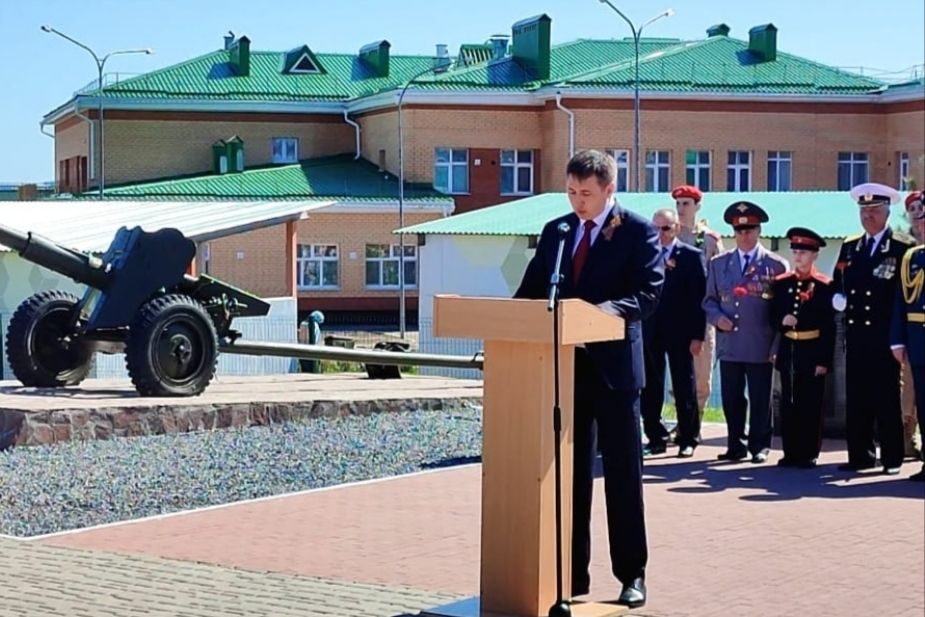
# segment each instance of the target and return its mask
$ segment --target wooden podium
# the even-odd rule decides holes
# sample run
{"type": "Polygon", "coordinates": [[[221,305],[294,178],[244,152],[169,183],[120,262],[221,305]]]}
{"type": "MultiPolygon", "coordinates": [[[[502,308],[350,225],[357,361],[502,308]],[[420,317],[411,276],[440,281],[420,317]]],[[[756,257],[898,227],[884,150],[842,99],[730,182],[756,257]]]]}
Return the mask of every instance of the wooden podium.
{"type": "MultiPolygon", "coordinates": [[[[448,617],[544,617],[556,599],[555,490],[553,411],[554,398],[553,335],[553,314],[547,308],[547,301],[439,295],[434,298],[433,334],[440,337],[484,339],[484,377],[480,597],[425,611],[425,615],[448,617]]],[[[579,299],[565,299],[559,303],[560,403],[562,414],[562,508],[563,594],[570,597],[573,434],[573,396],[574,346],[588,342],[623,339],[625,322],[579,299]]],[[[626,612],[625,607],[609,604],[575,603],[572,610],[575,617],[620,615],[626,612]]]]}

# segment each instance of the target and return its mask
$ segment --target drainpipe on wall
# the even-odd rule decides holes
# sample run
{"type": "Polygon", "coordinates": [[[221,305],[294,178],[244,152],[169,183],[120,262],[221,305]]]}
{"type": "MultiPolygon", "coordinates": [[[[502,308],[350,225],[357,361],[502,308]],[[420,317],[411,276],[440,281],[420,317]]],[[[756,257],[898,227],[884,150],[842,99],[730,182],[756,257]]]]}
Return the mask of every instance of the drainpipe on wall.
{"type": "Polygon", "coordinates": [[[361,128],[359,124],[349,118],[348,114],[348,110],[346,108],[343,110],[344,118],[345,122],[349,124],[355,128],[356,137],[355,156],[355,160],[359,159],[361,155],[361,147],[360,136],[361,128]]]}
{"type": "Polygon", "coordinates": [[[575,131],[574,116],[575,118],[574,112],[563,106],[561,102],[561,92],[557,91],[556,94],[556,107],[568,114],[569,130],[569,156],[570,160],[574,153],[575,131]]]}

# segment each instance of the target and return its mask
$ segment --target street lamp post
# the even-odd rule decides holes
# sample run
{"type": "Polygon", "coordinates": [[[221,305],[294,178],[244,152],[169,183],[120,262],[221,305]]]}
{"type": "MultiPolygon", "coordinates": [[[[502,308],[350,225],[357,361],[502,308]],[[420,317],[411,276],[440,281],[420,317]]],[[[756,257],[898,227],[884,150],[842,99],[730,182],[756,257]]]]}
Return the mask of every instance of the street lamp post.
{"type": "MultiPolygon", "coordinates": [[[[444,66],[434,65],[418,72],[405,83],[399,95],[397,104],[398,126],[398,149],[399,189],[398,206],[399,214],[399,227],[402,231],[404,227],[404,164],[402,109],[403,100],[408,89],[416,79],[439,69],[449,70],[454,62],[450,61],[444,66]]],[[[399,237],[399,319],[400,336],[403,340],[406,335],[406,299],[405,276],[404,233],[400,230],[399,237]]]]}
{"type": "Polygon", "coordinates": [[[93,57],[98,69],[98,93],[99,157],[99,199],[103,199],[105,185],[104,178],[105,165],[104,150],[103,97],[103,72],[105,64],[110,57],[115,55],[142,54],[149,55],[155,53],[149,48],[112,51],[101,58],[90,47],[47,25],[43,25],[40,29],[44,32],[55,34],[85,50],[93,57]]]}
{"type": "Polygon", "coordinates": [[[609,0],[598,0],[602,3],[607,5],[621,17],[629,26],[633,35],[635,55],[634,66],[635,73],[634,80],[634,190],[640,193],[640,170],[641,162],[640,139],[640,108],[639,85],[639,45],[643,29],[659,19],[672,16],[675,11],[670,8],[645,22],[637,29],[631,20],[609,0]]]}

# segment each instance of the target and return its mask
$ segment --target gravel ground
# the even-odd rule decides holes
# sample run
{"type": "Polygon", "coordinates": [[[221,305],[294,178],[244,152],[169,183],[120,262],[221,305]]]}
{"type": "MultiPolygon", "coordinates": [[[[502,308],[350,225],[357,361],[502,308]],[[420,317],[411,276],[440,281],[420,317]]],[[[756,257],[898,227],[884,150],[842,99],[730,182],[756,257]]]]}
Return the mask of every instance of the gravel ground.
{"type": "Polygon", "coordinates": [[[30,536],[284,493],[413,472],[426,468],[470,462],[481,453],[481,409],[378,414],[233,430],[67,443],[52,446],[15,448],[0,454],[0,535],[30,536]]]}

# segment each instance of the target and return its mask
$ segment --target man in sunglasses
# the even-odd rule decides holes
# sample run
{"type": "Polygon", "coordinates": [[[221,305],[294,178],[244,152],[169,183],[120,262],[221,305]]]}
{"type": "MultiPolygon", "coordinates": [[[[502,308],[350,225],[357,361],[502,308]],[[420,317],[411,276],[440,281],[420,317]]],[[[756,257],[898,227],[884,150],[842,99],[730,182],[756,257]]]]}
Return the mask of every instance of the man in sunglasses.
{"type": "Polygon", "coordinates": [[[720,254],[708,263],[707,292],[703,304],[709,322],[717,328],[717,356],[720,362],[722,404],[727,426],[727,451],[717,457],[722,461],[740,461],[751,455],[752,464],[767,462],[772,436],[770,401],[773,370],[772,357],[776,352],[779,335],[769,319],[772,282],[779,275],[789,270],[788,262],[778,255],[767,250],[759,243],[761,224],[769,220],[764,210],[752,202],[741,201],[730,204],[723,217],[734,228],[736,248],[720,254]],[[747,437],[744,429],[750,406],[747,437]]]}
{"type": "Polygon", "coordinates": [[[646,382],[641,395],[641,408],[648,444],[643,452],[648,456],[666,452],[669,434],[662,423],[661,416],[664,399],[666,359],[670,372],[678,423],[677,438],[680,459],[691,457],[699,441],[700,419],[697,406],[693,360],[701,351],[707,321],[701,303],[705,294],[706,282],[701,250],[678,240],[679,224],[676,212],[668,208],[655,211],[652,222],[659,231],[660,259],[666,273],[660,301],[654,313],[642,321],[646,382]]]}
{"type": "MultiPolygon", "coordinates": [[[[723,243],[719,234],[708,227],[707,222],[703,219],[698,220],[697,215],[701,207],[703,193],[698,187],[689,185],[680,185],[671,190],[675,201],[679,222],[678,240],[701,250],[705,267],[713,257],[724,251],[723,243]]],[[[712,389],[712,376],[716,333],[714,327],[708,324],[700,354],[694,355],[694,367],[698,408],[701,420],[712,389]]]]}

